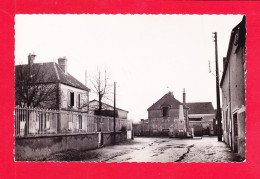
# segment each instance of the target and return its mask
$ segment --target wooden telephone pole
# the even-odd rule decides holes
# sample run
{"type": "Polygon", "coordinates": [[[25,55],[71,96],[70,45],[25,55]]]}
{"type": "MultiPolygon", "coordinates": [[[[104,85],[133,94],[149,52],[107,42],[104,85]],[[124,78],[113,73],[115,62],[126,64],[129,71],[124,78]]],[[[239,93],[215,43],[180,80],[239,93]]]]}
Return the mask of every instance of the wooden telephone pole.
{"type": "Polygon", "coordinates": [[[113,142],[114,146],[116,143],[116,82],[114,82],[114,117],[113,115],[114,123],[114,132],[113,142]]]}
{"type": "Polygon", "coordinates": [[[217,115],[216,113],[218,131],[217,130],[218,134],[218,141],[222,141],[222,125],[221,121],[222,121],[221,117],[220,102],[220,97],[219,82],[219,78],[218,61],[218,56],[217,39],[217,32],[213,32],[213,36],[215,44],[215,55],[216,71],[216,90],[217,106],[217,115]]]}

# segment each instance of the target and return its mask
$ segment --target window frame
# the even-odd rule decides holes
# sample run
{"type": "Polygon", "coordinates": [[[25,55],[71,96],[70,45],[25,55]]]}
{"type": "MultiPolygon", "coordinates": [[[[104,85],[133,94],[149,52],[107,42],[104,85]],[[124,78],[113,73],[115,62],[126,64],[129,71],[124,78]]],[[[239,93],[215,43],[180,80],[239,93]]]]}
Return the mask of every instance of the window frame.
{"type": "Polygon", "coordinates": [[[80,130],[84,129],[83,128],[82,115],[78,115],[78,129],[80,130]]]}
{"type": "Polygon", "coordinates": [[[77,95],[77,107],[80,108],[81,108],[81,94],[79,92],[77,95]]]}
{"type": "Polygon", "coordinates": [[[68,97],[67,101],[68,103],[68,107],[74,107],[75,105],[75,93],[72,91],[68,91],[68,97]]]}
{"type": "Polygon", "coordinates": [[[164,106],[163,108],[162,106],[162,116],[164,117],[168,117],[169,115],[169,107],[168,106],[164,106]]]}

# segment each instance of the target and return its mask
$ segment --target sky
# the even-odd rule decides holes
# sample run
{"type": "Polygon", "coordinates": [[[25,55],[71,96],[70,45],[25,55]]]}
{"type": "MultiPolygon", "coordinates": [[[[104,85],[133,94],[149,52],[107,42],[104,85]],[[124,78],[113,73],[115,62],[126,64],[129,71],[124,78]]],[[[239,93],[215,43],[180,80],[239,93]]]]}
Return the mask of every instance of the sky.
{"type": "MultiPolygon", "coordinates": [[[[218,51],[220,74],[221,77],[223,71],[222,60],[226,55],[232,29],[242,20],[242,15],[136,15],[92,15],[88,14],[78,15],[20,15],[15,16],[15,64],[27,64],[29,52],[36,55],[36,63],[57,61],[59,57],[66,57],[68,60],[68,72],[73,76],[83,83],[85,83],[85,69],[87,72],[87,86],[91,87],[90,79],[94,77],[98,68],[102,71],[106,69],[110,77],[110,84],[116,83],[116,101],[117,107],[129,111],[128,118],[136,122],[142,119],[148,119],[147,109],[169,91],[173,92],[174,97],[181,102],[183,90],[185,88],[187,102],[211,102],[216,109],[215,53],[215,44],[212,37],[212,32],[218,32],[218,51]],[[209,73],[209,62],[211,69],[212,73],[209,73]]],[[[97,99],[94,92],[90,92],[90,100],[97,99]]],[[[113,105],[113,95],[111,101],[104,101],[113,105]]]]}

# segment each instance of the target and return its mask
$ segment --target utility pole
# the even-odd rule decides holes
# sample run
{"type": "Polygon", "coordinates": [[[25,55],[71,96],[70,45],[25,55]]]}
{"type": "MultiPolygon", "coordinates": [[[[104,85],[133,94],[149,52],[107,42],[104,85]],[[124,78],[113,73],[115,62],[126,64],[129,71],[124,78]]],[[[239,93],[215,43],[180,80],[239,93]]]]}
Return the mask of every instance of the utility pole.
{"type": "Polygon", "coordinates": [[[114,135],[113,142],[114,140],[113,144],[115,145],[116,143],[116,82],[114,82],[114,117],[113,115],[114,121],[114,135]]]}
{"type": "Polygon", "coordinates": [[[216,116],[218,125],[218,141],[222,141],[222,125],[221,121],[222,121],[221,117],[220,104],[220,97],[219,82],[219,78],[218,61],[218,56],[217,39],[217,32],[213,32],[213,36],[215,44],[215,55],[216,71],[216,90],[217,106],[217,112],[216,116]]]}

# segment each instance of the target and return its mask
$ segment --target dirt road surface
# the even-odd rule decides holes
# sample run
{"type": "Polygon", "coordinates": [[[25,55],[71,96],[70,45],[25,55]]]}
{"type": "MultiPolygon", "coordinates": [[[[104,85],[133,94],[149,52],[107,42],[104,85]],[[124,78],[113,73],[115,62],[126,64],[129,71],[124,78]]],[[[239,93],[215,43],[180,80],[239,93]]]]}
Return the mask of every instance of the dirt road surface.
{"type": "Polygon", "coordinates": [[[234,154],[230,150],[228,146],[223,142],[218,142],[216,137],[205,137],[193,139],[160,138],[154,138],[136,137],[134,140],[126,142],[122,144],[110,146],[106,146],[98,149],[86,151],[69,151],[55,154],[46,159],[48,161],[75,161],[98,162],[234,162],[234,154]]]}

